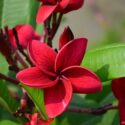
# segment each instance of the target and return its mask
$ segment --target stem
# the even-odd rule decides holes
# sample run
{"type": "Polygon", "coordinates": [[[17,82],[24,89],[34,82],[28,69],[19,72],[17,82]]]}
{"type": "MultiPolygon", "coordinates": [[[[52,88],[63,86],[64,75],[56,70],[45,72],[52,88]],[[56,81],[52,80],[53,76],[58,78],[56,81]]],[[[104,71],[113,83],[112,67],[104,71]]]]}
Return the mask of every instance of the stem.
{"type": "Polygon", "coordinates": [[[26,58],[27,62],[29,62],[29,63],[32,67],[32,63],[27,55],[23,50],[19,43],[18,35],[16,30],[17,29],[13,28],[13,33],[15,37],[17,46],[21,54],[26,58]]]}
{"type": "Polygon", "coordinates": [[[17,85],[19,82],[18,80],[4,75],[5,74],[0,73],[0,79],[2,79],[8,81],[17,85]]]}
{"type": "Polygon", "coordinates": [[[92,109],[90,108],[71,108],[67,109],[67,112],[71,112],[80,113],[86,113],[94,115],[101,115],[107,112],[107,111],[117,109],[117,106],[113,106],[112,104],[107,104],[109,105],[105,105],[101,107],[92,109]]]}
{"type": "Polygon", "coordinates": [[[47,43],[51,48],[52,46],[52,40],[50,36],[51,32],[50,22],[51,20],[51,16],[45,21],[44,26],[44,33],[45,31],[44,38],[45,42],[47,39],[47,43]]]}
{"type": "Polygon", "coordinates": [[[63,13],[60,13],[60,14],[56,23],[56,26],[53,27],[51,37],[51,41],[53,39],[60,25],[62,19],[63,13]]]}
{"type": "Polygon", "coordinates": [[[16,57],[23,66],[24,68],[28,68],[28,66],[21,56],[20,55],[18,51],[16,51],[16,56],[15,54],[16,57]]]}
{"type": "Polygon", "coordinates": [[[56,27],[55,26],[57,22],[57,14],[55,13],[54,12],[53,17],[52,27],[56,27]]]}

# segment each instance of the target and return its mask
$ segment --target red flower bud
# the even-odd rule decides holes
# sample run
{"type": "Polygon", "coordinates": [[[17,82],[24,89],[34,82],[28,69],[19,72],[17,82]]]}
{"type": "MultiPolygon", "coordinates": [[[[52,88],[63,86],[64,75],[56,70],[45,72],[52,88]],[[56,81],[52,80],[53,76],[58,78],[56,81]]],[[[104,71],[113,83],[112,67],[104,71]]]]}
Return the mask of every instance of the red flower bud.
{"type": "Polygon", "coordinates": [[[77,10],[77,9],[81,8],[84,2],[84,0],[36,0],[43,3],[42,4],[38,11],[36,21],[38,22],[36,23],[41,23],[45,21],[52,13],[58,12],[65,13],[69,12],[73,10],[77,10]]]}

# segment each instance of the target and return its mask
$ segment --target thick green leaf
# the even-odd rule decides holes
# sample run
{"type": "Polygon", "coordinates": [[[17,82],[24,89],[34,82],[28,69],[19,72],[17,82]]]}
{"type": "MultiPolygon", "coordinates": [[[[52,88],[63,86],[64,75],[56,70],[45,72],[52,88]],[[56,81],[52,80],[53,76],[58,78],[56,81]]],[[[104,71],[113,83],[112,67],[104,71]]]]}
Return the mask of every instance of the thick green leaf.
{"type": "Polygon", "coordinates": [[[0,54],[0,73],[7,74],[8,72],[8,64],[4,57],[0,54]]]}
{"type": "Polygon", "coordinates": [[[1,120],[0,123],[0,125],[21,125],[21,124],[11,121],[7,120],[1,120]]]}
{"type": "Polygon", "coordinates": [[[117,78],[121,77],[125,77],[125,45],[123,44],[121,44],[119,45],[114,44],[106,47],[99,48],[92,51],[87,52],[85,56],[81,65],[86,67],[90,69],[95,72],[99,77],[100,75],[100,77],[102,81],[106,81],[117,78]]]}
{"type": "Polygon", "coordinates": [[[36,1],[36,0],[30,0],[29,2],[30,6],[29,4],[30,8],[28,9],[30,9],[29,16],[29,21],[28,21],[35,29],[36,27],[36,15],[40,4],[41,3],[36,1]]]}
{"type": "Polygon", "coordinates": [[[2,80],[0,80],[0,106],[1,106],[7,110],[8,111],[12,113],[12,112],[16,111],[16,110],[18,107],[18,102],[11,97],[7,87],[7,82],[6,82],[2,80]]]}
{"type": "Polygon", "coordinates": [[[11,113],[12,113],[12,112],[9,106],[4,99],[0,97],[0,106],[4,108],[11,113]]]}
{"type": "Polygon", "coordinates": [[[30,23],[31,24],[34,26],[35,26],[35,18],[36,12],[39,6],[38,7],[39,2],[37,5],[35,0],[0,0],[0,27],[9,26],[9,27],[13,27],[18,24],[30,23]]]}
{"type": "MultiPolygon", "coordinates": [[[[115,116],[116,116],[116,114],[118,114],[118,112],[116,110],[113,110],[106,113],[105,115],[103,116],[103,118],[102,118],[101,122],[95,125],[112,125],[113,122],[114,122],[114,120],[116,120],[116,117],[115,116]]],[[[118,120],[117,120],[117,123],[115,123],[116,125],[118,125],[118,120]]],[[[119,118],[117,117],[117,119],[119,118]]],[[[114,125],[114,124],[113,125],[114,125]]]]}
{"type": "Polygon", "coordinates": [[[27,91],[30,98],[31,98],[34,103],[36,107],[43,117],[43,118],[47,119],[48,117],[45,110],[44,99],[44,93],[42,89],[33,88],[26,86],[23,84],[21,84],[26,91],[27,91]]]}

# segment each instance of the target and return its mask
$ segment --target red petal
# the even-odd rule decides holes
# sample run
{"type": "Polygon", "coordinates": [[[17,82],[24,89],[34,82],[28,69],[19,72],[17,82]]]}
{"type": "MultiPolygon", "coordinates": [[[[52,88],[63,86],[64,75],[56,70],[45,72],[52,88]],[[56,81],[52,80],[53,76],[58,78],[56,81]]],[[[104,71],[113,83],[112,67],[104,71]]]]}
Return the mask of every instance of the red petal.
{"type": "Polygon", "coordinates": [[[59,82],[53,87],[45,89],[45,93],[43,94],[45,94],[44,98],[45,96],[45,101],[46,111],[49,117],[52,118],[53,118],[61,114],[67,107],[71,99],[72,95],[72,87],[70,81],[66,79],[63,79],[62,83],[61,81],[59,82]]]}
{"type": "Polygon", "coordinates": [[[125,99],[125,78],[121,78],[113,80],[111,85],[112,89],[113,92],[116,98],[121,99],[125,99]]]}
{"type": "Polygon", "coordinates": [[[38,113],[36,113],[31,116],[30,124],[33,125],[37,125],[38,115],[38,113]]]}
{"type": "Polygon", "coordinates": [[[58,5],[58,4],[54,5],[42,5],[39,9],[37,14],[36,21],[38,24],[43,22],[51,15],[58,5]]]}
{"type": "Polygon", "coordinates": [[[31,68],[29,68],[19,72],[16,77],[24,84],[28,86],[30,86],[36,88],[45,88],[50,87],[56,84],[58,80],[59,79],[57,79],[53,76],[49,76],[49,75],[42,72],[39,68],[35,67],[31,68]]]}
{"type": "Polygon", "coordinates": [[[102,88],[101,82],[99,78],[96,76],[97,75],[87,69],[84,68],[79,66],[72,66],[68,68],[63,70],[62,73],[62,74],[70,80],[73,86],[74,91],[80,93],[94,93],[101,90],[102,88]]]}
{"type": "MultiPolygon", "coordinates": [[[[30,25],[26,24],[27,25],[17,25],[16,27],[17,35],[18,33],[19,42],[22,48],[23,47],[25,50],[27,47],[28,43],[32,41],[34,39],[40,39],[40,37],[30,25]]],[[[15,35],[14,37],[12,30],[9,30],[9,37],[12,44],[16,49],[17,47],[15,39],[15,35]]]]}
{"type": "Polygon", "coordinates": [[[54,69],[54,64],[56,56],[56,52],[54,50],[44,43],[42,43],[39,41],[34,40],[29,44],[28,48],[29,54],[31,58],[31,59],[34,63],[36,65],[40,68],[42,69],[40,70],[53,71],[54,69]]]}
{"type": "Polygon", "coordinates": [[[41,37],[40,36],[37,32],[34,32],[34,40],[40,40],[41,37]]]}
{"type": "Polygon", "coordinates": [[[60,37],[59,44],[59,45],[60,50],[65,44],[74,39],[74,36],[70,28],[68,27],[66,27],[60,37]]]}
{"type": "Polygon", "coordinates": [[[121,99],[123,100],[119,100],[119,105],[118,105],[120,117],[120,125],[125,125],[125,99],[121,99]]]}
{"type": "Polygon", "coordinates": [[[36,33],[35,32],[33,28],[29,25],[23,25],[18,31],[18,35],[20,43],[20,44],[23,48],[27,48],[28,43],[32,41],[30,40],[33,40],[35,36],[36,33]]]}
{"type": "Polygon", "coordinates": [[[55,63],[55,68],[56,72],[57,70],[61,70],[67,67],[75,65],[80,65],[81,62],[85,53],[86,48],[87,44],[87,39],[83,38],[78,38],[80,39],[76,39],[71,41],[64,45],[62,49],[61,49],[57,55],[55,63]]]}
{"type": "Polygon", "coordinates": [[[61,10],[65,9],[68,5],[70,1],[71,0],[62,0],[59,5],[59,6],[61,9],[61,10]]]}
{"type": "Polygon", "coordinates": [[[84,2],[84,0],[70,0],[70,2],[68,6],[67,7],[66,9],[65,7],[64,13],[66,13],[73,10],[77,10],[77,9],[81,8],[84,2]]]}

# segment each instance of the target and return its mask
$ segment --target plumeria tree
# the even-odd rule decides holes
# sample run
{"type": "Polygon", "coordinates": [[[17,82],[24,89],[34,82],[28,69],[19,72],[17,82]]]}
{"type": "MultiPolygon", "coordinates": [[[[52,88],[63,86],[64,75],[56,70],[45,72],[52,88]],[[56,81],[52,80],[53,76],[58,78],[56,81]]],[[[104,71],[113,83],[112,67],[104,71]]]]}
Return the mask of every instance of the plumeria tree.
{"type": "MultiPolygon", "coordinates": [[[[54,40],[53,40],[63,19],[67,13],[77,10],[84,6],[84,0],[24,0],[21,1],[17,0],[1,0],[0,3],[0,44],[0,107],[0,125],[76,125],[74,124],[83,125],[108,125],[106,124],[115,125],[125,125],[125,96],[124,92],[125,88],[125,69],[124,71],[125,63],[125,44],[112,44],[107,46],[103,46],[92,50],[86,51],[88,44],[88,38],[83,36],[79,37],[75,37],[73,32],[69,26],[65,26],[63,31],[58,37],[58,48],[53,47],[54,40]],[[38,33],[38,28],[40,32],[38,33]]],[[[96,10],[93,1],[91,4],[92,9],[96,10]]],[[[105,22],[104,18],[100,18],[105,22]]]]}

